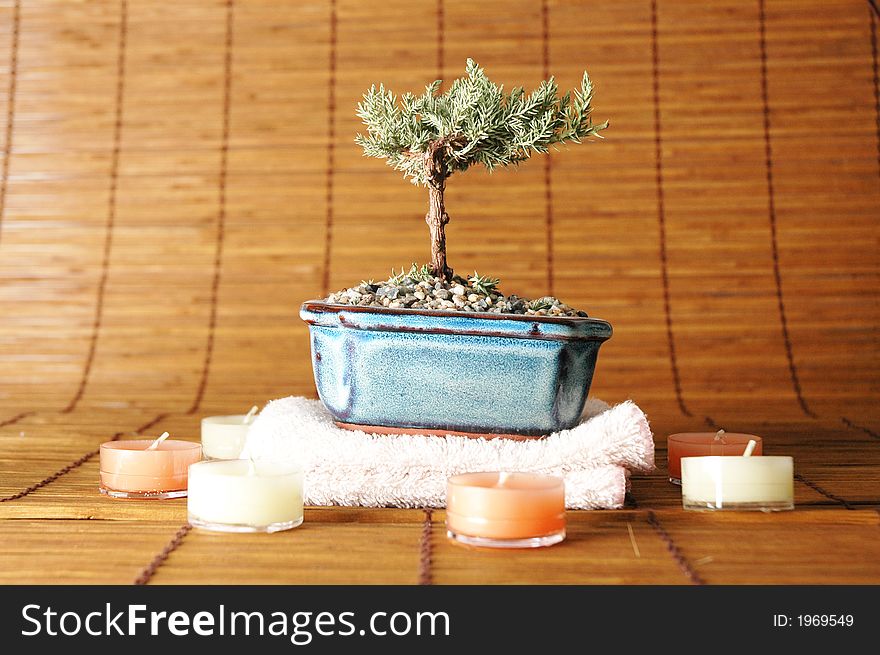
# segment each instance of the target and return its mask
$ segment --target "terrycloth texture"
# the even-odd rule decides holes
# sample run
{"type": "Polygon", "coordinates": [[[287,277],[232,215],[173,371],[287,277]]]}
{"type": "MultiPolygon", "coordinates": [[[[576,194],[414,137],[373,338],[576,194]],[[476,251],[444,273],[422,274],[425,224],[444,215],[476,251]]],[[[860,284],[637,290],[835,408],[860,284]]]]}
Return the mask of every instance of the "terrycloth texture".
{"type": "Polygon", "coordinates": [[[422,507],[444,507],[447,477],[458,473],[495,470],[524,471],[564,476],[566,487],[566,506],[572,509],[618,508],[623,505],[629,471],[648,471],[654,468],[654,442],[645,414],[630,400],[611,408],[600,400],[588,400],[581,424],[541,439],[524,441],[447,436],[375,435],[338,428],[321,402],[300,397],[289,397],[270,402],[252,424],[242,456],[256,460],[293,460],[299,462],[305,472],[305,503],[315,505],[422,507]]]}

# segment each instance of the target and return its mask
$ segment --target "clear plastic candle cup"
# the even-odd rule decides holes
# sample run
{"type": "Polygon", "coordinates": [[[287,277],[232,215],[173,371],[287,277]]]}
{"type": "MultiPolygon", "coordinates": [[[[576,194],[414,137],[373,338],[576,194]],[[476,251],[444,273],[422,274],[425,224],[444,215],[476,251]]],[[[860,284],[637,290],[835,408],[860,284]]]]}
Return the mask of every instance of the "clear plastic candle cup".
{"type": "Polygon", "coordinates": [[[683,508],[687,510],[746,510],[777,511],[794,509],[793,484],[793,458],[784,456],[740,457],[717,456],[682,458],[682,496],[683,508]]]}
{"type": "Polygon", "coordinates": [[[740,433],[729,433],[722,431],[716,432],[690,433],[678,433],[669,436],[667,440],[667,456],[669,481],[675,484],[681,485],[681,458],[686,457],[709,456],[742,456],[750,440],[756,441],[756,446],[752,456],[762,456],[762,437],[740,433]]]}
{"type": "Polygon", "coordinates": [[[531,548],[553,545],[565,539],[565,510],[564,483],[563,478],[525,473],[482,472],[458,475],[448,478],[446,522],[448,538],[468,545],[498,548],[531,548]]]}
{"type": "Polygon", "coordinates": [[[253,462],[249,460],[217,460],[197,463],[190,467],[189,478],[188,511],[189,521],[194,527],[221,532],[263,532],[272,533],[297,527],[303,522],[303,475],[297,464],[280,462],[253,462]]]}
{"type": "Polygon", "coordinates": [[[238,459],[244,446],[251,423],[247,415],[227,415],[206,417],[201,420],[201,441],[205,457],[211,459],[231,460],[238,459]]]}
{"type": "Polygon", "coordinates": [[[165,439],[150,449],[155,443],[156,439],[139,439],[106,442],[100,446],[100,492],[113,498],[147,498],[158,499],[183,497],[187,495],[188,479],[188,467],[201,459],[202,453],[200,444],[188,441],[165,439]]]}

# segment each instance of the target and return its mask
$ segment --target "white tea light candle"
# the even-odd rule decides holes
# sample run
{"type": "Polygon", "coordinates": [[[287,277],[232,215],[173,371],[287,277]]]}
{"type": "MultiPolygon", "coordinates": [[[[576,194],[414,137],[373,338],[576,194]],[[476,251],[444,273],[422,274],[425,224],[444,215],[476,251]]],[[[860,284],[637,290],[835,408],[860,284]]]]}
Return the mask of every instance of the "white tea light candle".
{"type": "Polygon", "coordinates": [[[255,405],[246,415],[231,415],[204,417],[201,422],[201,439],[203,451],[206,458],[227,460],[238,459],[244,446],[248,431],[258,409],[255,405]]]}
{"type": "Polygon", "coordinates": [[[256,463],[249,460],[203,461],[189,468],[188,520],[194,527],[223,532],[275,532],[299,526],[303,520],[303,473],[292,463],[260,462],[256,463]]]}
{"type": "Polygon", "coordinates": [[[794,509],[793,490],[793,458],[785,456],[738,457],[718,456],[686,457],[681,459],[683,509],[691,510],[750,510],[773,511],[794,509]]]}

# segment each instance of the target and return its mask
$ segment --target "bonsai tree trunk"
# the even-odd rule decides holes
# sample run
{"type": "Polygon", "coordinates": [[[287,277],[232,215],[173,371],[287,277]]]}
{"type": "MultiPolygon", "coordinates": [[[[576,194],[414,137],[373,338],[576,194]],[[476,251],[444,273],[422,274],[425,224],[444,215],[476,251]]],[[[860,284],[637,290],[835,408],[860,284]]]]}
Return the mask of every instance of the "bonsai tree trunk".
{"type": "Polygon", "coordinates": [[[434,275],[448,281],[452,279],[453,271],[447,263],[445,227],[449,221],[449,217],[445,209],[444,198],[446,179],[449,173],[443,160],[444,150],[449,146],[449,138],[442,138],[432,143],[425,154],[425,163],[428,180],[429,203],[428,212],[425,219],[429,227],[431,240],[431,263],[434,275]]]}
{"type": "Polygon", "coordinates": [[[449,221],[449,217],[445,210],[444,202],[445,178],[437,184],[432,183],[428,186],[429,196],[429,208],[425,219],[429,227],[431,242],[431,263],[434,275],[446,280],[451,280],[453,273],[452,269],[447,265],[445,226],[449,221]]]}

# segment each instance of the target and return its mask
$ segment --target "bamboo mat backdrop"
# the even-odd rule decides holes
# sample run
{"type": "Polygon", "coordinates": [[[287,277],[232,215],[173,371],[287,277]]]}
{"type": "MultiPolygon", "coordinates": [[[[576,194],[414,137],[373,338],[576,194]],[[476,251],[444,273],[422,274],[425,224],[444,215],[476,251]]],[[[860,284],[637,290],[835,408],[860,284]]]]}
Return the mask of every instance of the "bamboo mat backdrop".
{"type": "MultiPolygon", "coordinates": [[[[99,516],[98,499],[78,507],[74,494],[95,482],[91,451],[108,438],[140,430],[174,429],[194,439],[199,416],[244,411],[252,404],[291,394],[314,395],[307,332],[297,315],[300,302],[429,257],[425,193],[377,160],[363,158],[352,140],[360,126],[354,108],[364,90],[380,80],[398,93],[461,75],[471,56],[497,81],[531,87],[553,73],[563,89],[576,85],[585,67],[595,82],[595,118],[612,120],[605,140],[534,158],[518,170],[455,176],[448,187],[450,265],[502,277],[504,291],[532,297],[551,293],[614,324],[615,336],[603,346],[592,393],[613,403],[631,397],[649,414],[661,445],[670,431],[717,426],[754,431],[776,438],[777,452],[799,448],[799,501],[850,508],[880,500],[878,345],[880,255],[880,102],[877,10],[868,0],[566,2],[558,0],[220,1],[0,1],[0,493],[16,497],[3,508],[21,520],[99,516]],[[19,492],[70,463],[40,503],[19,492]]],[[[633,489],[661,508],[678,502],[666,483],[653,477],[633,489]]],[[[419,532],[423,520],[418,513],[400,520],[419,532]]]]}

